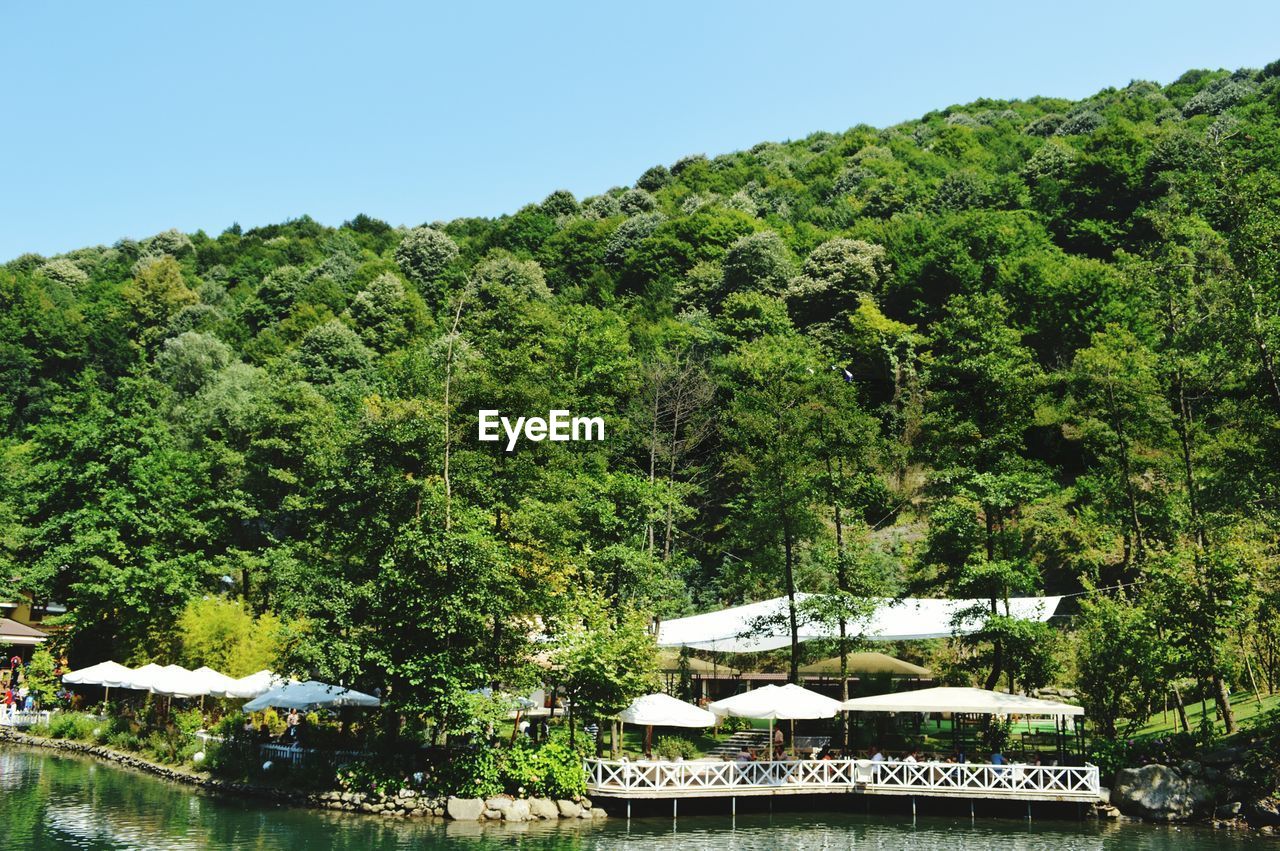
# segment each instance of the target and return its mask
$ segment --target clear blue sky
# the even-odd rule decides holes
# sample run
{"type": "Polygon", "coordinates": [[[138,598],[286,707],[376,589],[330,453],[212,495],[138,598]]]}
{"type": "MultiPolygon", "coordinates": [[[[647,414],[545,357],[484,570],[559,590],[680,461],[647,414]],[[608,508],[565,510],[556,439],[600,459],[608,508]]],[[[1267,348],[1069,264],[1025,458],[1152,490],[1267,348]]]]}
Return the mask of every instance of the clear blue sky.
{"type": "Polygon", "coordinates": [[[966,3],[748,3],[706,2],[458,4],[436,11],[422,3],[142,2],[5,2],[0,20],[0,261],[30,250],[46,254],[177,228],[217,233],[235,221],[249,227],[307,214],[334,226],[361,211],[400,224],[509,212],[560,187],[582,196],[632,182],[646,167],[696,152],[717,153],[862,123],[885,125],[978,97],[1081,96],[1135,79],[1172,80],[1189,67],[1258,67],[1280,56],[1280,3],[1245,0],[1224,6],[1182,2],[966,3]]]}

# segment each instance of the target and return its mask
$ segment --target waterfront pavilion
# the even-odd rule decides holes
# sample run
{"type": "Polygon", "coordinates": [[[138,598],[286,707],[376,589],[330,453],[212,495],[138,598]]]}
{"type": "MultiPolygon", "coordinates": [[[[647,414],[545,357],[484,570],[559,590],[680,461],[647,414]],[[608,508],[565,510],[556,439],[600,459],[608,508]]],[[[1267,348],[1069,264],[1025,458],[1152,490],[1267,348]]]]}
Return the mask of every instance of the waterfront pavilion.
{"type": "Polygon", "coordinates": [[[847,712],[870,713],[914,713],[922,715],[936,715],[949,714],[952,718],[953,745],[958,752],[960,745],[961,718],[965,716],[987,716],[1003,719],[1014,717],[1049,717],[1055,720],[1055,736],[1060,760],[1065,760],[1068,719],[1083,718],[1084,709],[1076,705],[990,690],[961,687],[937,687],[925,689],[855,698],[843,702],[842,707],[847,712]]]}

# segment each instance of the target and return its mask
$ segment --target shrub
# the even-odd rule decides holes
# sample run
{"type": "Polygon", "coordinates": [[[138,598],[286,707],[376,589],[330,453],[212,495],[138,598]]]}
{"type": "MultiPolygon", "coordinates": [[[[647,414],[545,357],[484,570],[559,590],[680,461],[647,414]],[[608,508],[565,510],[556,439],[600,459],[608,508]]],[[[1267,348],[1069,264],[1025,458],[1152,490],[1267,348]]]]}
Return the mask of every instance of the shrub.
{"type": "Polygon", "coordinates": [[[334,779],[339,788],[345,791],[382,795],[392,795],[409,786],[409,782],[397,768],[386,765],[376,760],[358,760],[340,766],[335,772],[334,779]]]}
{"type": "Polygon", "coordinates": [[[116,750],[123,751],[138,751],[142,749],[143,745],[143,741],[138,735],[127,730],[121,730],[108,733],[104,742],[110,747],[116,750]]]}
{"type": "Polygon", "coordinates": [[[94,738],[94,730],[101,726],[102,722],[89,715],[82,713],[56,713],[50,717],[48,728],[49,738],[88,741],[94,738]]]}
{"type": "Polygon", "coordinates": [[[171,764],[182,763],[184,750],[190,742],[190,738],[174,729],[154,730],[149,734],[144,742],[144,749],[148,755],[161,762],[171,764]]]}
{"type": "Polygon", "coordinates": [[[205,748],[206,757],[204,765],[212,774],[229,779],[247,779],[260,770],[259,752],[256,742],[245,738],[226,738],[222,742],[210,741],[205,748]]]}
{"type": "Polygon", "coordinates": [[[503,753],[498,763],[498,780],[506,792],[518,796],[535,796],[562,799],[573,799],[585,794],[585,776],[580,753],[558,738],[552,738],[537,747],[526,741],[519,741],[503,753]]]}
{"type": "Polygon", "coordinates": [[[677,759],[675,758],[693,759],[699,757],[699,752],[695,745],[690,740],[677,736],[665,736],[658,738],[654,744],[653,750],[655,755],[664,759],[677,759]]]}
{"type": "Polygon", "coordinates": [[[180,734],[191,736],[204,727],[203,715],[199,709],[193,708],[183,711],[177,711],[172,714],[173,723],[180,734]]]}
{"type": "Polygon", "coordinates": [[[504,789],[499,779],[497,756],[492,749],[483,747],[456,755],[433,771],[428,781],[428,789],[437,794],[485,798],[498,794],[504,789]]]}

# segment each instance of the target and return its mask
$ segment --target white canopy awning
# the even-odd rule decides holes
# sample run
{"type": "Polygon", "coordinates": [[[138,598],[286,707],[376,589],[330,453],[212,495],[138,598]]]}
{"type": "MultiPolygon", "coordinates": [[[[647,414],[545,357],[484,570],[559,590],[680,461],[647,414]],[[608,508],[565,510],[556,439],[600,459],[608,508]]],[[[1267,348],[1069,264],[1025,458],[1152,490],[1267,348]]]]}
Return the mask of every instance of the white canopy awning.
{"type": "Polygon", "coordinates": [[[1002,716],[1015,715],[1048,716],[1075,716],[1084,714],[1084,710],[1079,706],[983,689],[956,687],[933,688],[850,699],[842,704],[845,711],[876,712],[956,712],[1002,716]]]}
{"type": "Polygon", "coordinates": [[[779,686],[770,684],[709,704],[708,709],[716,715],[760,719],[785,720],[801,720],[831,718],[841,712],[841,705],[838,701],[794,684],[779,686]]]}
{"type": "Polygon", "coordinates": [[[629,707],[617,716],[622,722],[635,725],[698,728],[708,727],[716,724],[716,716],[711,712],[662,693],[655,693],[636,698],[629,707]]]}
{"type": "Polygon", "coordinates": [[[201,689],[201,695],[213,695],[233,686],[237,683],[235,679],[207,666],[202,666],[191,673],[196,677],[201,689]]]}
{"type": "Polygon", "coordinates": [[[316,681],[307,681],[299,683],[289,683],[272,689],[243,705],[243,712],[255,712],[271,707],[296,708],[302,710],[345,706],[380,707],[380,700],[376,697],[357,691],[316,681]]]}
{"type": "Polygon", "coordinates": [[[185,698],[201,697],[207,695],[207,686],[202,678],[186,668],[175,664],[166,666],[151,680],[151,691],[156,694],[170,697],[185,698]]]}
{"type": "Polygon", "coordinates": [[[129,677],[120,683],[120,687],[135,690],[150,691],[155,683],[157,678],[164,673],[164,667],[154,663],[149,663],[133,671],[129,677]]]}
{"type": "Polygon", "coordinates": [[[67,685],[89,685],[104,686],[108,688],[120,688],[136,673],[131,669],[113,661],[105,661],[94,665],[64,674],[62,678],[63,683],[67,685]]]}
{"type": "MultiPolygon", "coordinates": [[[[735,653],[768,651],[788,646],[791,640],[787,620],[787,597],[778,598],[662,622],[656,644],[666,647],[686,646],[691,648],[735,653]]],[[[865,640],[882,641],[940,638],[973,633],[982,627],[979,618],[969,618],[954,624],[957,613],[976,606],[986,606],[986,600],[910,598],[901,600],[877,599],[875,611],[866,622],[851,625],[850,634],[865,640]]],[[[1046,621],[1053,615],[1062,596],[1011,598],[1008,611],[1013,617],[1046,621]]],[[[799,641],[838,638],[838,629],[818,623],[802,623],[799,630],[799,641]]],[[[797,594],[800,604],[813,595],[797,594]]]]}
{"type": "Polygon", "coordinates": [[[286,683],[294,683],[298,681],[279,676],[271,671],[265,669],[229,682],[214,686],[209,692],[210,696],[241,699],[252,699],[286,683]]]}

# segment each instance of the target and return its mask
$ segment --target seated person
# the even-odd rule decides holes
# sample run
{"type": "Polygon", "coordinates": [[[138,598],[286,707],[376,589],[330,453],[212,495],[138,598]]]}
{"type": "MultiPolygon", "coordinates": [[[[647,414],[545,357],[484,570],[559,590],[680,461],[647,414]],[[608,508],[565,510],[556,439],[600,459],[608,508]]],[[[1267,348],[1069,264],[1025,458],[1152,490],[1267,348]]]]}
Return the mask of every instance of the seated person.
{"type": "Polygon", "coordinates": [[[755,761],[755,756],[745,745],[738,753],[736,757],[736,762],[748,762],[755,761]]]}
{"type": "Polygon", "coordinates": [[[998,766],[1005,764],[1005,759],[1000,751],[993,751],[991,758],[991,764],[998,766]]]}
{"type": "Polygon", "coordinates": [[[885,758],[878,745],[872,745],[870,760],[874,762],[883,762],[885,758]]]}

